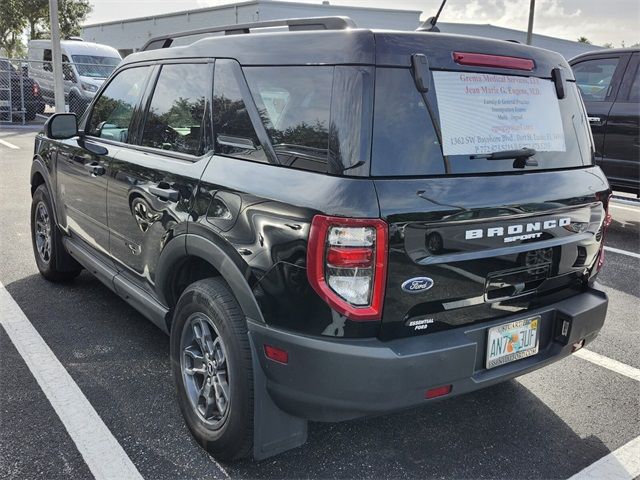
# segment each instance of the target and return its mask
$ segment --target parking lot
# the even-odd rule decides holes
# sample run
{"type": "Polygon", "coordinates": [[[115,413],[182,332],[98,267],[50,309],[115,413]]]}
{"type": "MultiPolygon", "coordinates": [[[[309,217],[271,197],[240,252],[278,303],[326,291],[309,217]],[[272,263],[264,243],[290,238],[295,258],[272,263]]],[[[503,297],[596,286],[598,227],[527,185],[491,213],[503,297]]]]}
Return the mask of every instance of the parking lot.
{"type": "MultiPolygon", "coordinates": [[[[610,298],[608,317],[600,336],[585,351],[538,371],[482,391],[438,402],[428,408],[335,424],[310,423],[307,445],[263,461],[220,465],[195,443],[183,422],[176,401],[170,372],[168,337],[85,271],[71,284],[53,285],[40,277],[33,259],[29,227],[29,174],[35,128],[0,128],[0,282],[11,297],[0,292],[0,310],[3,323],[23,313],[72,379],[87,402],[64,407],[94,410],[97,416],[86,415],[85,439],[110,437],[119,450],[106,446],[112,454],[148,479],[207,478],[569,478],[603,458],[589,478],[604,478],[616,472],[628,479],[638,475],[640,420],[640,209],[631,202],[615,202],[610,210],[614,220],[608,232],[606,262],[598,281],[610,298]],[[622,447],[616,459],[606,456],[622,447]]],[[[92,471],[65,419],[68,413],[52,406],[52,395],[63,405],[65,392],[43,389],[36,378],[50,366],[46,357],[23,356],[2,325],[0,329],[0,478],[92,478],[92,471]]]]}

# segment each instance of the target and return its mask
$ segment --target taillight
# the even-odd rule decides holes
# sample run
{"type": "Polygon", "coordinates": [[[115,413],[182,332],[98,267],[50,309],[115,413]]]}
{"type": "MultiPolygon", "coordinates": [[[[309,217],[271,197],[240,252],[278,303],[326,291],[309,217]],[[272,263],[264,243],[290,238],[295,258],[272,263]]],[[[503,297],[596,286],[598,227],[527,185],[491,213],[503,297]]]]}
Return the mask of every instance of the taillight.
{"type": "Polygon", "coordinates": [[[605,216],[600,230],[596,233],[596,237],[600,236],[601,241],[596,269],[596,273],[600,271],[604,265],[605,255],[605,250],[604,250],[606,235],[607,230],[612,221],[612,218],[609,212],[609,203],[612,195],[613,194],[609,193],[601,198],[605,212],[605,216]]]}
{"type": "Polygon", "coordinates": [[[455,62],[462,65],[488,67],[523,70],[530,71],[534,69],[535,65],[534,61],[530,59],[517,57],[503,56],[475,53],[453,52],[453,58],[455,62]]]}
{"type": "Polygon", "coordinates": [[[307,273],[310,284],[329,306],[341,314],[355,321],[379,320],[382,312],[387,266],[387,250],[388,228],[386,223],[379,219],[355,219],[317,215],[312,219],[307,256],[307,273]]]}
{"type": "Polygon", "coordinates": [[[39,84],[35,82],[34,82],[32,86],[32,91],[34,96],[39,96],[40,90],[39,84]]]}

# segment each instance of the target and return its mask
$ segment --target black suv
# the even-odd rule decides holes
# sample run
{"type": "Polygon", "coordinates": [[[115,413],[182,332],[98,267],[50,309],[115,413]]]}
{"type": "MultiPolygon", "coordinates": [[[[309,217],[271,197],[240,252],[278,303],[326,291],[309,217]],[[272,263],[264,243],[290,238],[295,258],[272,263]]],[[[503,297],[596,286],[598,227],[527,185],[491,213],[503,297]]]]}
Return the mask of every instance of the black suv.
{"type": "Polygon", "coordinates": [[[617,190],[633,193],[640,197],[640,48],[625,48],[623,49],[608,49],[585,53],[569,61],[586,107],[593,134],[596,153],[596,164],[600,165],[613,188],[617,190]]]}
{"type": "Polygon", "coordinates": [[[75,114],[55,114],[37,138],[31,179],[33,240],[36,261],[43,277],[55,281],[71,279],[84,267],[171,336],[171,359],[180,407],[193,434],[206,449],[222,459],[269,456],[306,442],[307,421],[334,421],[429,404],[436,399],[476,390],[537,369],[566,356],[593,340],[604,323],[608,297],[593,286],[602,265],[610,186],[595,164],[588,122],[570,67],[559,54],[510,42],[435,33],[358,30],[348,18],[321,18],[229,26],[154,39],[142,52],[128,56],[105,83],[77,126],[75,114]],[[205,37],[189,45],[175,46],[194,35],[205,37]]]}

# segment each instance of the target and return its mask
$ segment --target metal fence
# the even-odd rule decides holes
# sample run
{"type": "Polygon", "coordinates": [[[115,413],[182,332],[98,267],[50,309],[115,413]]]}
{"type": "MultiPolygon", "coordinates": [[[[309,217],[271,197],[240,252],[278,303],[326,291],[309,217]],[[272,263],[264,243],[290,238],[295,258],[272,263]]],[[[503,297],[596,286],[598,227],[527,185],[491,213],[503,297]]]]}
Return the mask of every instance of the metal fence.
{"type": "MultiPolygon", "coordinates": [[[[54,112],[55,99],[52,61],[42,60],[12,59],[0,57],[0,124],[13,123],[26,123],[35,120],[39,115],[41,119],[54,112]]],[[[82,115],[105,79],[114,69],[116,65],[103,63],[86,63],[63,61],[63,69],[65,104],[66,111],[82,115]]]]}

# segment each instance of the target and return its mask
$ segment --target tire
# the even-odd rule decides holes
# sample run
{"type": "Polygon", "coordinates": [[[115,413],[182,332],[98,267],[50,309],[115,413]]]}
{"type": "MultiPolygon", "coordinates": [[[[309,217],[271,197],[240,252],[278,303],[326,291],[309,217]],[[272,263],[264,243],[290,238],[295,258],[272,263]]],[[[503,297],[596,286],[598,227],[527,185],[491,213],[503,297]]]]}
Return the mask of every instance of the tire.
{"type": "Polygon", "coordinates": [[[199,444],[215,457],[223,461],[230,461],[248,456],[252,452],[253,434],[253,383],[252,358],[245,317],[237,301],[222,278],[218,277],[198,281],[187,287],[176,304],[171,333],[171,367],[177,390],[179,405],[188,427],[199,444]],[[209,403],[202,395],[208,391],[209,403]]]}
{"type": "Polygon", "coordinates": [[[37,187],[32,197],[31,214],[31,236],[35,260],[40,274],[48,280],[54,282],[68,281],[78,276],[82,268],[66,251],[62,243],[62,236],[55,222],[52,204],[49,193],[44,184],[37,187]]]}

